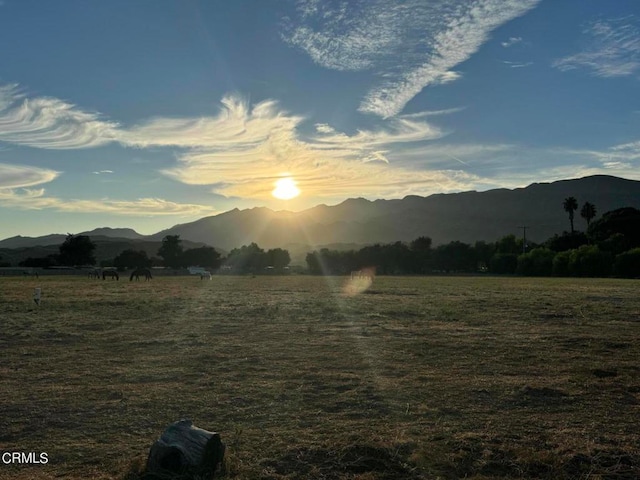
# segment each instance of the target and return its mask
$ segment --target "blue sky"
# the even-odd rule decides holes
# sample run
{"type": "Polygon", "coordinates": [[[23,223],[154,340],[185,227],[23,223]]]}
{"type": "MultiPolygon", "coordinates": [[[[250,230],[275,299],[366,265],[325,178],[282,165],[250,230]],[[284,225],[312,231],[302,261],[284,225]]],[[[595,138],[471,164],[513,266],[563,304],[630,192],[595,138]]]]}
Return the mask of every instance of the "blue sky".
{"type": "Polygon", "coordinates": [[[152,0],[93,2],[70,0],[64,2],[0,0],[0,237],[86,231],[100,226],[131,227],[145,234],[236,208],[264,207],[298,210],[322,203],[335,204],[349,197],[374,199],[509,187],[602,173],[640,180],[640,6],[636,0],[404,0],[333,1],[329,0],[178,1],[152,0]],[[272,196],[277,182],[285,177],[301,191],[297,197],[285,201],[272,196]]]}

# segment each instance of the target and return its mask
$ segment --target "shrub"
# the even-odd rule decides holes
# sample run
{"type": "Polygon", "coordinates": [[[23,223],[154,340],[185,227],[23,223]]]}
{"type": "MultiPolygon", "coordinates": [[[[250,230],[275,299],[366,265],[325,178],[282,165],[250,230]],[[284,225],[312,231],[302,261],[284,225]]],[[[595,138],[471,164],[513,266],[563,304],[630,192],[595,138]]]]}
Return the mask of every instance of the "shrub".
{"type": "Polygon", "coordinates": [[[552,274],[555,276],[571,276],[569,265],[570,261],[572,249],[568,251],[560,252],[555,255],[553,259],[552,266],[552,274]]]}
{"type": "Polygon", "coordinates": [[[579,248],[571,251],[570,255],[569,268],[570,274],[574,276],[603,277],[611,275],[613,259],[612,253],[600,251],[597,246],[589,245],[584,245],[579,248]]]}
{"type": "Polygon", "coordinates": [[[515,273],[517,266],[517,262],[518,258],[516,254],[508,253],[496,253],[491,259],[489,268],[492,273],[506,274],[510,274],[515,273]]]}
{"type": "Polygon", "coordinates": [[[540,248],[536,248],[525,254],[520,255],[517,260],[517,273],[529,276],[549,276],[552,274],[553,264],[555,253],[547,248],[542,247],[540,248]]]}
{"type": "Polygon", "coordinates": [[[620,254],[615,257],[614,270],[614,274],[617,276],[627,278],[635,278],[640,277],[640,248],[636,248],[620,254]]]}

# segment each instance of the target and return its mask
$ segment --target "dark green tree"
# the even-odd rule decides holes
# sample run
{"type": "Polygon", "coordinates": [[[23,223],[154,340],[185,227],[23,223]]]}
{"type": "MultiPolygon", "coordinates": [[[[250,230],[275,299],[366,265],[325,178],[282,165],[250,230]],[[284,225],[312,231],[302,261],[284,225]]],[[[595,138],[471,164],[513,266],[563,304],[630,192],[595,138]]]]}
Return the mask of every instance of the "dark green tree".
{"type": "Polygon", "coordinates": [[[262,271],[268,266],[265,252],[256,243],[252,243],[249,245],[243,245],[242,247],[233,249],[228,255],[225,262],[228,265],[232,267],[237,271],[244,273],[250,272],[253,273],[257,273],[262,271]]]}
{"type": "Polygon", "coordinates": [[[511,234],[503,237],[496,242],[495,247],[495,252],[501,254],[514,254],[519,255],[522,251],[522,239],[517,239],[515,235],[511,234]]]}
{"type": "Polygon", "coordinates": [[[633,248],[640,247],[640,210],[630,207],[625,207],[604,213],[598,220],[592,222],[588,230],[589,235],[593,242],[598,244],[617,234],[623,235],[629,248],[633,248]]]}
{"type": "Polygon", "coordinates": [[[615,257],[614,270],[615,275],[617,276],[629,278],[640,278],[640,248],[636,248],[620,254],[615,257]]]}
{"type": "Polygon", "coordinates": [[[41,268],[48,268],[52,266],[58,265],[57,259],[58,255],[48,255],[50,256],[37,258],[29,257],[19,263],[19,266],[41,268]]]}
{"type": "Polygon", "coordinates": [[[204,246],[185,250],[182,256],[184,265],[189,266],[197,266],[216,269],[221,265],[220,254],[212,247],[204,246]]]}
{"type": "Polygon", "coordinates": [[[568,213],[570,222],[571,229],[571,233],[574,234],[574,212],[578,209],[578,205],[577,201],[575,197],[568,197],[563,201],[563,206],[564,210],[568,213]]]}
{"type": "Polygon", "coordinates": [[[61,265],[70,266],[93,265],[97,262],[94,254],[96,247],[95,243],[91,241],[90,237],[83,235],[78,235],[68,234],[64,242],[59,247],[59,253],[58,260],[61,265]]]}
{"type": "Polygon", "coordinates": [[[410,242],[409,246],[413,259],[414,268],[412,273],[421,273],[423,274],[429,272],[432,253],[432,238],[425,236],[421,236],[410,242]]]}
{"type": "Polygon", "coordinates": [[[266,252],[267,261],[268,265],[274,267],[275,270],[280,271],[289,265],[291,260],[290,255],[288,251],[280,248],[274,248],[276,249],[271,249],[266,252]]]}
{"type": "Polygon", "coordinates": [[[596,215],[596,209],[594,205],[589,202],[585,202],[581,209],[580,214],[583,219],[587,222],[587,229],[590,225],[591,221],[596,215]]]}
{"type": "Polygon", "coordinates": [[[163,260],[165,267],[176,268],[182,267],[183,259],[182,257],[183,249],[179,235],[168,235],[163,238],[161,246],[157,253],[163,260]]]}
{"type": "Polygon", "coordinates": [[[148,268],[151,266],[151,260],[144,250],[137,251],[132,249],[126,249],[113,259],[113,264],[118,270],[122,271],[127,269],[148,268]]]}

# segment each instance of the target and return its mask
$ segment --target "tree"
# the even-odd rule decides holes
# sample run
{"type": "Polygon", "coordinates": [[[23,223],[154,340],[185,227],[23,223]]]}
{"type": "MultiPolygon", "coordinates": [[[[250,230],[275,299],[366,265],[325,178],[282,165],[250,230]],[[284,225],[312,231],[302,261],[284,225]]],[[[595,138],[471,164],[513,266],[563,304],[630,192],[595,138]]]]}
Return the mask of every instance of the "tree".
{"type": "Polygon", "coordinates": [[[66,266],[85,265],[93,265],[96,263],[96,259],[94,255],[94,251],[96,247],[95,243],[91,241],[90,237],[83,235],[78,235],[68,234],[64,242],[59,247],[59,263],[66,266]]]}
{"type": "Polygon", "coordinates": [[[119,254],[113,261],[113,265],[120,271],[128,269],[147,268],[151,267],[151,262],[145,250],[138,251],[131,249],[126,249],[119,254]]]}
{"type": "Polygon", "coordinates": [[[545,247],[555,252],[565,251],[575,249],[588,243],[588,237],[582,232],[576,232],[570,233],[565,231],[561,235],[555,234],[545,242],[545,247]]]}
{"type": "Polygon", "coordinates": [[[238,249],[238,248],[233,249],[228,255],[226,260],[226,264],[241,272],[249,272],[256,273],[263,270],[267,265],[267,260],[265,252],[255,243],[251,243],[249,246],[245,245],[238,249]]]}
{"type": "Polygon", "coordinates": [[[510,234],[503,237],[496,242],[495,247],[495,252],[501,254],[513,254],[517,255],[521,253],[523,249],[522,246],[522,240],[516,238],[514,234],[510,234]]]}
{"type": "Polygon", "coordinates": [[[614,272],[617,276],[629,278],[636,278],[640,277],[640,248],[636,248],[620,254],[615,257],[614,272]]]}
{"type": "Polygon", "coordinates": [[[423,274],[428,272],[430,268],[432,240],[430,237],[422,236],[410,242],[409,247],[412,253],[414,265],[414,273],[421,273],[423,274]]]}
{"type": "Polygon", "coordinates": [[[590,223],[593,218],[595,218],[596,214],[596,209],[594,205],[589,202],[585,202],[581,210],[580,214],[582,218],[584,218],[587,223],[587,229],[590,225],[590,223]]]}
{"type": "Polygon", "coordinates": [[[593,242],[598,243],[603,242],[616,234],[623,235],[627,243],[627,249],[632,248],[640,247],[640,210],[630,207],[625,207],[604,213],[598,220],[592,222],[588,230],[589,236],[593,242]]]}
{"type": "Polygon", "coordinates": [[[204,246],[187,250],[182,255],[184,265],[193,266],[198,266],[216,269],[220,266],[220,254],[212,247],[204,246]]]}
{"type": "Polygon", "coordinates": [[[57,255],[50,255],[46,257],[37,258],[29,257],[23,261],[19,262],[19,266],[41,268],[48,268],[57,265],[57,255]]]}
{"type": "Polygon", "coordinates": [[[291,261],[289,251],[279,248],[274,248],[276,249],[271,249],[266,252],[267,262],[269,266],[273,266],[278,271],[282,270],[289,265],[290,261],[291,261]]]}
{"type": "Polygon", "coordinates": [[[549,276],[552,274],[553,266],[553,261],[556,253],[547,248],[539,247],[531,250],[530,252],[520,255],[517,260],[517,273],[529,276],[549,276]]]}
{"type": "Polygon", "coordinates": [[[181,244],[180,235],[168,235],[163,238],[161,246],[157,253],[163,259],[165,267],[178,268],[182,266],[182,259],[183,249],[181,244]]]}
{"type": "Polygon", "coordinates": [[[571,228],[571,233],[574,234],[574,212],[578,209],[578,205],[577,200],[573,197],[567,197],[563,203],[563,208],[569,215],[570,224],[571,228]]]}

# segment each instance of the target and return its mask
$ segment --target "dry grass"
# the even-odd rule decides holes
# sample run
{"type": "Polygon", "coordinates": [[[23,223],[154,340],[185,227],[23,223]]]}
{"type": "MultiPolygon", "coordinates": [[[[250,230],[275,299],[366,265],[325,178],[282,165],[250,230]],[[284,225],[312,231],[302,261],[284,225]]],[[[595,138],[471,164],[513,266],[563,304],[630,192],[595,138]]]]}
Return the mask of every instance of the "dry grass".
{"type": "Polygon", "coordinates": [[[44,466],[0,466],[0,479],[139,479],[149,447],[171,421],[190,417],[198,427],[219,431],[228,448],[222,478],[424,479],[466,478],[631,479],[640,477],[640,430],[636,424],[640,408],[640,282],[624,280],[487,278],[377,278],[368,291],[352,296],[343,294],[345,278],[271,277],[158,278],[148,283],[97,281],[70,277],[0,278],[0,451],[48,452],[50,462],[44,466]],[[30,301],[33,287],[42,286],[43,302],[38,308],[30,301]]]}

